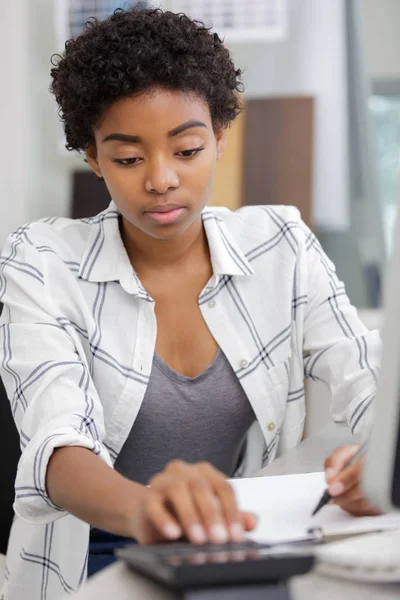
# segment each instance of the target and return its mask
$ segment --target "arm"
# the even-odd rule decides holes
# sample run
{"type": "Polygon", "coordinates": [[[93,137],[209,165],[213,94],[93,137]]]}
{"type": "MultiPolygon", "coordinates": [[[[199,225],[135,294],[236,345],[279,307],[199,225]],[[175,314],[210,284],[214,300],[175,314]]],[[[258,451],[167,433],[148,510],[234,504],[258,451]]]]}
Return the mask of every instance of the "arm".
{"type": "Polygon", "coordinates": [[[348,299],[344,286],[337,277],[334,265],[325,254],[315,236],[303,224],[303,229],[306,236],[304,267],[306,271],[308,294],[308,300],[304,317],[303,349],[305,377],[322,381],[329,386],[331,394],[331,414],[336,421],[346,420],[353,433],[359,433],[364,439],[368,434],[372,417],[372,405],[376,390],[376,384],[381,351],[381,340],[378,331],[370,332],[358,318],[357,312],[348,299]]]}
{"type": "MultiPolygon", "coordinates": [[[[346,420],[354,433],[366,439],[372,422],[374,401],[382,345],[378,331],[370,332],[359,320],[356,310],[350,303],[343,284],[337,278],[334,266],[325,254],[316,238],[304,225],[303,227],[306,238],[306,264],[308,288],[308,300],[304,323],[304,340],[305,376],[325,382],[329,386],[331,393],[331,413],[335,420],[346,420]]],[[[325,460],[326,476],[329,490],[336,504],[355,515],[370,515],[377,514],[377,509],[368,504],[359,485],[362,469],[363,459],[359,460],[351,466],[343,470],[344,466],[357,450],[358,446],[353,444],[338,448],[325,460]]]]}
{"type": "Polygon", "coordinates": [[[79,447],[63,447],[55,450],[48,464],[46,482],[48,493],[54,503],[80,519],[100,529],[119,535],[129,537],[139,537],[135,530],[133,517],[148,491],[146,487],[126,479],[107,465],[94,454],[85,448],[79,447]]]}
{"type": "MultiPolygon", "coordinates": [[[[55,306],[48,291],[47,264],[31,240],[37,234],[28,227],[22,228],[8,239],[0,263],[0,299],[5,305],[0,321],[0,367],[13,415],[20,435],[22,454],[18,467],[15,487],[16,493],[14,508],[19,517],[34,523],[46,523],[63,516],[66,512],[51,500],[46,489],[46,474],[48,461],[56,448],[64,446],[79,446],[92,452],[110,466],[112,465],[108,451],[102,443],[105,435],[102,406],[90,375],[84,351],[78,340],[73,340],[58,320],[61,311],[55,306]]],[[[59,276],[66,267],[60,259],[59,276]]]]}
{"type": "Polygon", "coordinates": [[[238,541],[242,539],[243,529],[252,530],[257,522],[252,514],[238,511],[231,486],[226,481],[224,475],[206,463],[190,465],[181,461],[175,461],[166,466],[163,472],[156,474],[150,482],[150,488],[128,480],[110,468],[94,454],[84,448],[74,447],[64,447],[55,450],[49,462],[47,473],[47,486],[49,495],[53,501],[75,516],[101,529],[120,535],[134,538],[143,543],[150,543],[176,539],[184,535],[194,543],[204,543],[209,539],[214,542],[238,541]]]}

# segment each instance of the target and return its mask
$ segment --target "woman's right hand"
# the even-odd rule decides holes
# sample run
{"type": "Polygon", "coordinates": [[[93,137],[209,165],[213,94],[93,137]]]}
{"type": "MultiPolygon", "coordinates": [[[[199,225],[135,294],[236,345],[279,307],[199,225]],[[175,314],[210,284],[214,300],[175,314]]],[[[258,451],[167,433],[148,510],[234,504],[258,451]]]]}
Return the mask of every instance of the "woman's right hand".
{"type": "Polygon", "coordinates": [[[256,527],[256,517],[252,513],[242,512],[238,510],[233,489],[227,481],[225,475],[206,462],[192,464],[179,460],[175,460],[167,464],[165,469],[152,478],[136,508],[133,518],[133,535],[139,543],[148,544],[164,541],[171,541],[184,537],[194,544],[236,542],[242,541],[244,532],[252,530],[256,527]]]}

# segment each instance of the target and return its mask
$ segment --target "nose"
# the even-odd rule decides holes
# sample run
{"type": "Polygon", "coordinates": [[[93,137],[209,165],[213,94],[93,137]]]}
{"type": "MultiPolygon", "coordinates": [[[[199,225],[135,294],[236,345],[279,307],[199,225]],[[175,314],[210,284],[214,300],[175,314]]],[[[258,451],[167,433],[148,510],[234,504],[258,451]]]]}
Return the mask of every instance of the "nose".
{"type": "Polygon", "coordinates": [[[146,172],[145,187],[146,191],[150,193],[164,194],[171,190],[176,189],[179,185],[179,179],[177,174],[167,160],[163,159],[158,159],[158,160],[150,162],[146,172]]]}

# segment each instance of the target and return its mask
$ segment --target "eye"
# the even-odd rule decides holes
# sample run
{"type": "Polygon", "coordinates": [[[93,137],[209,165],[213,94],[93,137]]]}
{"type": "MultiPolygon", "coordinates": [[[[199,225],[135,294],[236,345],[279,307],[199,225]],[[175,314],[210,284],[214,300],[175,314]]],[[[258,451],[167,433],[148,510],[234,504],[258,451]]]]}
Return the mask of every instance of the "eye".
{"type": "Polygon", "coordinates": [[[199,148],[190,149],[179,152],[177,154],[182,157],[188,158],[192,157],[196,155],[201,151],[204,150],[204,147],[197,147],[199,148]]]}
{"type": "Polygon", "coordinates": [[[133,157],[129,158],[120,159],[116,158],[112,161],[119,165],[124,166],[128,166],[137,164],[137,162],[141,160],[140,158],[136,157],[133,157]]]}

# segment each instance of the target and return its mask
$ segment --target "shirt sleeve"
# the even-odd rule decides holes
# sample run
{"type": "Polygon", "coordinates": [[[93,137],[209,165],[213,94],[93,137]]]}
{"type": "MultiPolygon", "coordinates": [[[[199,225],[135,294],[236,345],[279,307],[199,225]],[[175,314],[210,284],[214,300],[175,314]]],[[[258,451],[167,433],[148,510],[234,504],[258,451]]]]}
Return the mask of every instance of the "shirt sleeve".
{"type": "MultiPolygon", "coordinates": [[[[0,321],[0,370],[20,437],[22,454],[18,467],[15,488],[16,492],[14,510],[22,519],[39,524],[51,522],[67,513],[51,501],[46,489],[46,473],[48,462],[55,448],[65,446],[81,446],[91,450],[112,467],[112,462],[108,452],[102,442],[105,436],[103,409],[91,377],[85,355],[59,322],[60,309],[55,308],[48,293],[45,254],[38,252],[24,226],[8,238],[0,260],[0,300],[4,305],[0,321]]],[[[66,268],[60,259],[60,269],[66,268]]]]}
{"type": "Polygon", "coordinates": [[[347,421],[353,433],[359,434],[361,438],[366,438],[370,429],[373,415],[372,411],[382,347],[381,339],[378,331],[369,331],[360,320],[346,293],[344,285],[337,277],[334,265],[324,252],[316,236],[302,223],[305,240],[304,244],[306,277],[308,288],[308,296],[304,321],[303,349],[305,377],[324,382],[329,386],[331,393],[331,414],[335,421],[347,421]]]}

